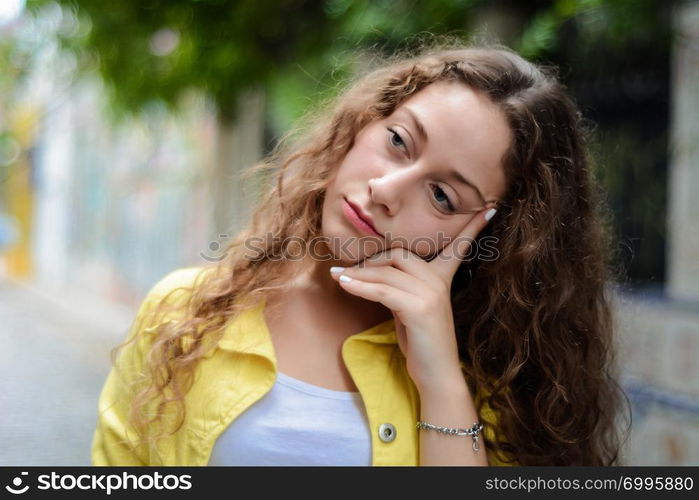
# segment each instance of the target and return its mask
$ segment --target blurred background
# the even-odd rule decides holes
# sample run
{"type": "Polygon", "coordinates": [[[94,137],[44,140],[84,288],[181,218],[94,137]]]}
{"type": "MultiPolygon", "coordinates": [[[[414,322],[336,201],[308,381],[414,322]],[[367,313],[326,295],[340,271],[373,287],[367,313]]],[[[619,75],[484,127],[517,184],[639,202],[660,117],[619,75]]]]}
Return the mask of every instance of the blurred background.
{"type": "Polygon", "coordinates": [[[699,1],[623,0],[486,1],[482,0],[387,1],[305,0],[0,0],[0,362],[0,465],[88,465],[98,396],[110,367],[109,349],[122,340],[144,294],[160,278],[178,267],[197,266],[221,258],[221,247],[247,217],[247,207],[257,194],[240,189],[239,172],[265,155],[302,114],[340,90],[343,82],[366,64],[370,51],[385,53],[413,47],[428,34],[450,34],[467,40],[500,42],[543,64],[555,65],[590,125],[596,172],[613,215],[614,248],[622,278],[614,286],[618,325],[621,381],[633,405],[632,434],[622,453],[624,465],[699,465],[699,207],[693,194],[699,192],[699,1]]]}

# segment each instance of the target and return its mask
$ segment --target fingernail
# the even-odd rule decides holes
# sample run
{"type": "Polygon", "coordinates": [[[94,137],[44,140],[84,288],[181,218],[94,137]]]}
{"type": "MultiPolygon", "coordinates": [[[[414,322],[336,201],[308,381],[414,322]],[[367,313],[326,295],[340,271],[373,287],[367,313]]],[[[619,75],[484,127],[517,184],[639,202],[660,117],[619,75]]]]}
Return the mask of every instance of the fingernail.
{"type": "Polygon", "coordinates": [[[492,208],[486,212],[485,216],[485,220],[488,221],[494,216],[497,210],[494,208],[492,208]]]}
{"type": "Polygon", "coordinates": [[[344,271],[345,269],[344,267],[334,266],[330,268],[330,272],[333,273],[340,273],[344,271]]]}
{"type": "Polygon", "coordinates": [[[346,275],[341,275],[339,279],[344,282],[351,282],[352,280],[352,278],[346,275]]]}

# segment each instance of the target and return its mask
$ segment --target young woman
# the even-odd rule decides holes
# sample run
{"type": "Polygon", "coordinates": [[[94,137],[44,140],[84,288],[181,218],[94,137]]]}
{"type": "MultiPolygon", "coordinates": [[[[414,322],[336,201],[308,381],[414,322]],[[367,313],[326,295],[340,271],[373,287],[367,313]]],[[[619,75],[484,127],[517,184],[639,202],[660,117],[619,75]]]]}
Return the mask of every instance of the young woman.
{"type": "Polygon", "coordinates": [[[312,113],[312,124],[292,140],[284,140],[257,170],[268,171],[267,189],[253,213],[251,222],[228,247],[225,258],[213,266],[175,270],[158,283],[146,297],[100,399],[100,416],[92,447],[94,464],[193,465],[275,464],[380,465],[610,465],[618,462],[620,434],[615,421],[623,399],[613,374],[613,321],[606,284],[613,277],[602,202],[587,157],[579,112],[555,77],[503,47],[442,48],[388,61],[359,79],[321,112],[312,113]]]}

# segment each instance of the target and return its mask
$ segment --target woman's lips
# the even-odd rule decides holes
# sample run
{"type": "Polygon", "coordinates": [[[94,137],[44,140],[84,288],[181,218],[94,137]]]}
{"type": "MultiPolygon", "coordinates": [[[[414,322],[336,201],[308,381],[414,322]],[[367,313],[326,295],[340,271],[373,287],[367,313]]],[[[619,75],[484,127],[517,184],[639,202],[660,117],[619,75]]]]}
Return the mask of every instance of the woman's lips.
{"type": "Polygon", "coordinates": [[[342,206],[345,217],[357,228],[363,232],[370,235],[382,237],[382,235],[375,230],[370,224],[363,220],[350,204],[349,204],[347,200],[343,198],[342,206]]]}

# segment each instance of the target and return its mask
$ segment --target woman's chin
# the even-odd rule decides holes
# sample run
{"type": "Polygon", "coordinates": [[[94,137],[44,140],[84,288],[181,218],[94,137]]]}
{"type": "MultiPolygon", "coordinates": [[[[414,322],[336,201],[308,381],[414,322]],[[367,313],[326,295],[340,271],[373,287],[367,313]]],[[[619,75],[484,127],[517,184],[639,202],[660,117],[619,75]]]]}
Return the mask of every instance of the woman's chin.
{"type": "Polygon", "coordinates": [[[353,265],[365,259],[382,251],[382,243],[378,238],[367,236],[360,236],[348,234],[343,231],[330,234],[324,233],[323,238],[325,245],[324,251],[334,260],[344,264],[353,265]]]}

